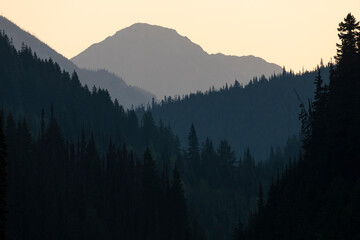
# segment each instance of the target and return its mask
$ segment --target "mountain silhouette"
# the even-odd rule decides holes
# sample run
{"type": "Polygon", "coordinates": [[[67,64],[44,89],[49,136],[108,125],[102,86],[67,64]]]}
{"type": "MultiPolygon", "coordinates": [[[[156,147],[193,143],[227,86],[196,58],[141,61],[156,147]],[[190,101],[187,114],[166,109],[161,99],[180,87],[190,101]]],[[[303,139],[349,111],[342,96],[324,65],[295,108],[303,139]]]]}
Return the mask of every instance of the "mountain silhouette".
{"type": "Polygon", "coordinates": [[[212,85],[216,88],[223,86],[227,83],[233,83],[236,78],[241,83],[248,83],[252,77],[264,75],[268,76],[282,71],[281,67],[275,64],[269,63],[260,58],[252,56],[245,56],[241,57],[233,56],[228,56],[221,54],[209,54],[203,50],[200,46],[192,42],[186,37],[179,35],[175,30],[153,25],[142,23],[138,23],[119,31],[115,34],[99,43],[94,44],[78,55],[71,59],[76,64],[81,67],[94,70],[99,69],[105,69],[121,77],[129,84],[140,87],[155,94],[160,99],[166,96],[172,96],[186,94],[192,92],[208,90],[212,85]]]}
{"type": "Polygon", "coordinates": [[[84,86],[85,84],[91,89],[94,85],[103,89],[107,89],[113,99],[117,98],[120,104],[127,108],[147,103],[154,97],[154,95],[139,88],[127,85],[121,78],[105,70],[101,69],[94,71],[79,68],[72,62],[60,54],[31,34],[23,30],[13,23],[4,17],[0,16],[0,30],[3,31],[11,38],[14,45],[17,50],[21,49],[23,43],[31,48],[36,53],[39,58],[46,59],[50,58],[59,64],[61,68],[71,73],[75,70],[78,74],[81,82],[84,86]]]}

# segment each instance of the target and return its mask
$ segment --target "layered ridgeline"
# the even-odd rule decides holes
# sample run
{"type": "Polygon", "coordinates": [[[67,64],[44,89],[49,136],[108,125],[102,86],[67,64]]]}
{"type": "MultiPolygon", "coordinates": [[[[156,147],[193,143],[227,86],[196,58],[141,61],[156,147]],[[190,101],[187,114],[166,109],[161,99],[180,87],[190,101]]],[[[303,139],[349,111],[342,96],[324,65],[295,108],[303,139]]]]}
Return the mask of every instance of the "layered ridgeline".
{"type": "Polygon", "coordinates": [[[79,76],[80,81],[82,85],[87,85],[90,89],[94,86],[99,87],[103,89],[107,89],[113,99],[118,99],[119,103],[126,108],[143,104],[150,102],[154,95],[139,88],[127,85],[121,78],[107,71],[102,69],[94,71],[79,68],[69,60],[29,33],[23,30],[7,19],[1,16],[0,17],[0,30],[5,32],[9,37],[17,50],[21,50],[22,44],[29,46],[38,55],[36,56],[42,59],[49,59],[49,58],[58,63],[61,68],[71,73],[75,70],[79,76]]]}
{"type": "Polygon", "coordinates": [[[252,239],[281,239],[359,239],[360,233],[360,147],[360,93],[360,25],[350,13],[339,25],[339,37],[341,42],[338,46],[335,66],[331,68],[330,81],[329,85],[324,84],[320,73],[316,78],[316,92],[310,109],[303,105],[301,114],[304,151],[304,159],[291,168],[281,179],[271,187],[266,206],[260,200],[258,210],[244,231],[240,223],[236,229],[233,240],[252,239]]]}
{"type": "Polygon", "coordinates": [[[168,127],[155,125],[150,115],[145,116],[139,126],[135,111],[126,111],[116,102],[112,102],[108,93],[104,90],[94,88],[91,93],[86,87],[81,86],[76,73],[71,76],[51,60],[42,60],[37,58],[28,47],[24,47],[19,52],[11,45],[7,36],[0,33],[0,107],[0,155],[1,190],[0,195],[0,234],[3,238],[5,218],[5,231],[7,239],[171,239],[203,239],[199,225],[191,216],[184,193],[182,180],[175,166],[177,161],[181,161],[178,142],[168,127]],[[8,182],[4,184],[4,155],[7,163],[8,182]],[[3,124],[4,114],[6,119],[5,124],[6,149],[4,154],[3,124]],[[5,185],[8,186],[5,199],[4,195],[5,185]],[[42,106],[52,110],[44,112],[42,106]],[[5,208],[3,200],[7,202],[5,208]],[[164,151],[167,155],[161,155],[164,151]]]}
{"type": "MultiPolygon", "coordinates": [[[[310,72],[295,74],[283,71],[283,73],[269,78],[256,78],[244,87],[237,82],[218,90],[211,89],[204,93],[191,94],[181,98],[167,98],[159,103],[152,103],[151,112],[156,120],[162,119],[165,123],[169,123],[182,142],[186,142],[188,127],[192,123],[196,126],[200,141],[204,141],[206,137],[213,139],[217,145],[223,139],[227,139],[233,147],[236,153],[240,155],[248,146],[257,160],[266,160],[271,146],[284,146],[289,136],[300,133],[300,124],[298,120],[299,104],[297,93],[303,102],[312,96],[315,89],[313,83],[316,72],[310,72]]],[[[328,82],[328,68],[323,68],[322,73],[324,81],[328,82]]],[[[145,110],[139,109],[139,113],[145,110]]]]}
{"type": "Polygon", "coordinates": [[[252,56],[247,56],[239,57],[220,54],[207,54],[200,46],[193,43],[186,37],[181,36],[174,30],[142,23],[138,23],[119,31],[101,42],[93,45],[78,55],[71,59],[76,64],[81,67],[89,69],[105,69],[125,79],[128,83],[142,88],[155,94],[159,100],[166,96],[182,95],[192,92],[207,90],[211,86],[218,88],[228,83],[232,83],[236,79],[242,83],[247,83],[252,77],[264,75],[268,76],[272,74],[281,72],[281,68],[278,65],[269,63],[260,58],[252,56]]]}
{"type": "MultiPolygon", "coordinates": [[[[37,58],[28,47],[23,47],[19,53],[11,46],[7,37],[0,35],[0,106],[6,110],[6,131],[8,150],[9,182],[8,235],[22,239],[28,237],[40,239],[74,238],[79,239],[105,239],[120,235],[124,239],[144,239],[144,234],[149,234],[147,239],[170,239],[165,230],[170,228],[162,223],[172,224],[171,215],[159,215],[161,211],[167,211],[167,206],[157,206],[146,216],[145,223],[136,219],[143,219],[143,204],[155,204],[153,200],[149,203],[142,203],[145,194],[141,188],[149,180],[141,180],[144,173],[145,159],[150,159],[149,154],[143,155],[148,146],[155,163],[149,160],[150,178],[157,193],[151,196],[159,200],[161,204],[170,204],[163,195],[167,193],[173,198],[167,189],[180,184],[167,183],[167,179],[173,178],[172,172],[176,163],[183,180],[185,194],[189,204],[187,223],[182,222],[179,226],[185,226],[190,235],[190,239],[203,239],[203,232],[210,239],[216,240],[229,238],[237,218],[245,221],[256,204],[257,190],[261,181],[265,192],[270,185],[271,180],[290,158],[298,154],[298,142],[296,137],[289,139],[286,149],[270,150],[267,163],[256,164],[250,150],[245,151],[241,159],[237,158],[229,143],[225,140],[215,145],[210,140],[198,141],[195,127],[191,127],[183,150],[170,128],[162,123],[156,124],[150,112],[144,113],[139,122],[136,113],[132,110],[125,111],[116,101],[112,102],[107,91],[95,88],[91,91],[80,84],[77,74],[70,74],[61,70],[58,64],[50,60],[42,60],[37,58]],[[40,114],[45,107],[44,117],[40,114]],[[144,232],[147,228],[155,231],[144,232]],[[140,224],[148,224],[146,229],[140,224]],[[12,111],[12,117],[7,113],[12,111]]],[[[182,194],[177,194],[179,200],[176,204],[183,206],[182,194]]],[[[183,208],[179,207],[181,211],[173,214],[183,219],[183,208]]],[[[180,239],[185,239],[182,232],[174,234],[180,239]]]]}

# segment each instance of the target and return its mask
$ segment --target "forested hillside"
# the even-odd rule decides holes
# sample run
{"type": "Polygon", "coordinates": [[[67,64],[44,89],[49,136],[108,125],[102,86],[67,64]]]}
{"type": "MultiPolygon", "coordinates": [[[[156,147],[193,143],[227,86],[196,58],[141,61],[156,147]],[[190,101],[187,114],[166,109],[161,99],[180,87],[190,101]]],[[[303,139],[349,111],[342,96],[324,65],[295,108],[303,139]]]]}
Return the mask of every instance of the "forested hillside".
{"type": "MultiPolygon", "coordinates": [[[[50,60],[40,60],[25,46],[19,53],[11,46],[8,37],[1,32],[0,41],[1,62],[0,67],[1,94],[0,103],[2,108],[1,119],[6,115],[5,132],[7,151],[7,198],[1,192],[1,201],[6,200],[7,206],[1,206],[1,210],[7,210],[5,232],[8,239],[111,239],[115,238],[130,239],[169,239],[168,235],[176,235],[175,239],[195,238],[202,239],[200,230],[193,234],[191,220],[179,174],[175,167],[176,155],[179,147],[176,138],[167,127],[157,127],[149,115],[144,116],[140,126],[134,111],[125,112],[117,102],[113,103],[106,91],[95,89],[91,92],[80,85],[76,72],[70,77],[68,73],[60,70],[59,66],[50,60]],[[164,169],[161,152],[168,152],[166,160],[173,159],[162,179],[159,171],[164,169]],[[44,112],[41,107],[47,107],[48,111],[44,112]]],[[[3,151],[1,147],[1,162],[3,162],[3,151]]],[[[2,163],[1,170],[5,170],[2,163]]]]}
{"type": "MultiPolygon", "coordinates": [[[[245,86],[240,85],[237,81],[231,86],[225,86],[219,90],[210,89],[204,93],[199,92],[174,99],[169,97],[158,103],[153,103],[150,109],[156,120],[162,119],[165,123],[169,123],[174,132],[178,135],[182,143],[186,142],[188,128],[193,123],[197,129],[200,141],[205,141],[206,137],[213,139],[216,145],[223,139],[227,139],[238,155],[249,147],[257,161],[266,161],[271,146],[284,146],[289,136],[300,133],[300,123],[297,118],[299,101],[297,93],[304,102],[311,97],[315,89],[313,83],[316,72],[308,72],[296,74],[284,70],[282,74],[266,78],[255,78],[245,86]]],[[[328,68],[323,68],[322,73],[323,81],[328,82],[328,68]]],[[[142,113],[145,108],[137,110],[142,113]]]]}
{"type": "Polygon", "coordinates": [[[8,113],[5,131],[8,155],[7,160],[8,183],[7,190],[7,209],[6,239],[161,239],[204,239],[199,235],[200,229],[191,229],[190,219],[181,179],[176,167],[172,171],[171,178],[165,173],[161,179],[161,174],[157,172],[155,162],[149,149],[145,151],[143,157],[137,158],[132,151],[127,150],[126,145],[121,147],[109,142],[109,146],[105,156],[99,155],[93,136],[82,135],[81,141],[77,144],[65,140],[55,118],[51,117],[48,123],[43,118],[40,135],[36,138],[32,136],[25,120],[14,121],[12,115],[8,113]]]}
{"type": "Polygon", "coordinates": [[[134,110],[125,111],[116,101],[112,102],[107,91],[95,88],[91,91],[81,86],[76,73],[68,74],[52,61],[38,59],[31,49],[25,46],[18,52],[10,43],[6,35],[0,35],[0,103],[6,119],[5,134],[8,147],[8,208],[7,235],[22,239],[34,235],[39,239],[86,238],[111,238],[118,235],[125,239],[143,239],[147,233],[148,239],[167,239],[168,234],[179,236],[173,239],[226,239],[231,235],[232,227],[239,218],[245,220],[256,204],[257,190],[261,182],[265,192],[275,176],[285,168],[285,164],[299,155],[298,141],[296,137],[289,138],[287,146],[283,149],[278,148],[269,150],[266,163],[256,163],[249,148],[245,151],[241,158],[236,157],[228,141],[224,140],[214,145],[211,140],[199,141],[195,127],[189,124],[188,138],[182,147],[170,128],[161,121],[157,124],[149,111],[140,116],[140,122],[134,110]],[[171,215],[167,215],[174,200],[180,212],[172,213],[182,219],[177,225],[180,229],[163,224],[172,224],[171,215]],[[179,174],[175,173],[176,164],[179,174]],[[172,193],[172,188],[176,189],[176,193],[172,193]]]}
{"type": "Polygon", "coordinates": [[[79,79],[82,85],[86,85],[91,88],[94,86],[99,87],[108,91],[113,99],[117,98],[121,105],[125,108],[131,108],[131,106],[136,106],[150,102],[154,95],[141,89],[127,85],[125,81],[116,75],[101,69],[94,71],[80,68],[72,62],[33,35],[19,27],[15,24],[4,17],[0,15],[0,31],[4,31],[7,35],[16,49],[21,50],[23,44],[31,48],[36,54],[39,59],[51,59],[59,65],[61,69],[71,73],[75,70],[79,76],[79,79]]]}
{"type": "Polygon", "coordinates": [[[359,148],[360,130],[360,34],[359,22],[349,13],[338,28],[340,41],[338,45],[335,65],[330,67],[330,83],[325,85],[319,69],[315,79],[316,89],[314,100],[309,106],[301,105],[301,114],[304,155],[302,160],[295,165],[277,182],[270,189],[267,202],[264,207],[261,200],[257,212],[243,232],[241,223],[236,229],[233,239],[332,239],[359,239],[360,214],[360,152],[359,148]]]}

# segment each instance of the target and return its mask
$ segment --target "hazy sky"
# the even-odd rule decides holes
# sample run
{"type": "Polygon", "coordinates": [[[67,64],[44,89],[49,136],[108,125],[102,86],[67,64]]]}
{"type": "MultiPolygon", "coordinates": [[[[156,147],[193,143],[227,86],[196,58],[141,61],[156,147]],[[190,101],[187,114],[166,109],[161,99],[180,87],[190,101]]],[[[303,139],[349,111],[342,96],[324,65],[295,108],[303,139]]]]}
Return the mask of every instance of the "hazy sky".
{"type": "Polygon", "coordinates": [[[6,17],[34,35],[68,58],[75,56],[92,44],[100,41],[119,30],[138,22],[143,22],[172,28],[201,46],[209,53],[222,53],[232,55],[254,55],[294,70],[311,69],[320,62],[321,57],[326,63],[336,52],[335,44],[338,40],[336,27],[349,11],[360,21],[360,0],[245,0],[116,0],[63,0],[59,1],[45,0],[0,0],[0,14],[6,17]]]}

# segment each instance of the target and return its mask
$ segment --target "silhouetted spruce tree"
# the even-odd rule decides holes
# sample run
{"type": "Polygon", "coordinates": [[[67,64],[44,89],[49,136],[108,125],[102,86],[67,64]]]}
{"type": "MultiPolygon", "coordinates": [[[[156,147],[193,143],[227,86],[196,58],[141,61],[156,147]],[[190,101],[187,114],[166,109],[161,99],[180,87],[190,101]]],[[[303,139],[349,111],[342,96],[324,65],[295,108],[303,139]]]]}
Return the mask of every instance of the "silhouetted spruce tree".
{"type": "Polygon", "coordinates": [[[94,138],[93,134],[91,134],[90,138],[86,147],[85,159],[85,163],[86,181],[87,189],[86,191],[88,195],[88,197],[93,204],[98,204],[98,201],[100,201],[100,194],[101,188],[100,186],[101,182],[101,178],[100,180],[101,174],[102,166],[100,157],[99,157],[94,138]]]}
{"type": "Polygon", "coordinates": [[[0,239],[5,239],[5,234],[6,212],[6,198],[7,180],[6,182],[7,175],[6,166],[7,166],[6,162],[6,158],[7,154],[6,149],[5,138],[3,124],[3,111],[0,111],[0,239]]]}
{"type": "Polygon", "coordinates": [[[170,200],[169,198],[171,208],[170,212],[172,221],[172,227],[171,239],[178,240],[185,240],[187,236],[188,232],[188,214],[187,205],[184,193],[183,186],[178,170],[176,165],[175,165],[172,176],[170,192],[170,200]]]}
{"type": "MultiPolygon", "coordinates": [[[[298,117],[301,123],[301,139],[303,144],[303,148],[306,149],[308,146],[310,139],[312,130],[310,109],[307,110],[304,104],[301,102],[299,106],[300,108],[300,112],[299,117],[298,117]]],[[[310,103],[309,101],[309,105],[310,107],[310,103]]]]}
{"type": "Polygon", "coordinates": [[[233,166],[236,160],[234,151],[232,151],[231,147],[227,140],[221,140],[217,152],[220,158],[221,163],[222,163],[228,166],[233,166]]]}
{"type": "Polygon", "coordinates": [[[72,84],[76,86],[77,87],[81,87],[81,84],[78,76],[76,72],[77,71],[73,71],[72,75],[71,76],[71,80],[72,84]]]}
{"type": "Polygon", "coordinates": [[[143,197],[142,220],[141,218],[142,223],[140,227],[141,229],[143,239],[154,239],[159,237],[159,207],[160,185],[160,181],[159,176],[157,172],[155,162],[152,156],[151,152],[149,148],[147,148],[144,154],[144,158],[142,176],[142,191],[143,197]]]}
{"type": "Polygon", "coordinates": [[[223,179],[221,180],[219,179],[218,181],[228,181],[229,184],[231,184],[233,179],[232,180],[232,176],[234,176],[234,170],[235,170],[234,166],[235,160],[236,160],[234,151],[232,151],[231,147],[227,140],[221,140],[217,152],[218,157],[220,166],[216,166],[221,168],[218,170],[222,172],[221,173],[223,179]]]}
{"type": "Polygon", "coordinates": [[[239,220],[236,226],[232,235],[232,240],[241,240],[245,239],[244,237],[244,233],[243,226],[242,222],[239,220]]]}
{"type": "MultiPolygon", "coordinates": [[[[358,123],[360,120],[360,116],[354,109],[360,109],[360,98],[359,94],[360,88],[360,73],[359,69],[360,61],[356,41],[360,32],[359,23],[350,12],[339,25],[338,34],[341,43],[337,45],[337,54],[335,58],[337,64],[333,73],[331,91],[329,95],[329,103],[331,107],[329,115],[330,122],[329,123],[330,134],[338,137],[331,142],[329,148],[332,149],[332,155],[343,155],[344,159],[347,163],[342,170],[344,174],[351,172],[353,176],[357,170],[355,169],[360,169],[360,165],[355,156],[360,156],[360,151],[349,152],[352,145],[356,142],[360,135],[360,128],[358,123]]],[[[336,171],[337,167],[336,161],[333,162],[333,170],[336,171]]]]}
{"type": "Polygon", "coordinates": [[[257,203],[257,209],[259,213],[262,212],[262,211],[264,207],[264,199],[262,185],[260,182],[259,189],[259,193],[257,203]]]}
{"type": "Polygon", "coordinates": [[[253,156],[251,154],[249,146],[248,149],[247,147],[244,153],[243,160],[242,159],[243,165],[244,167],[250,169],[255,167],[255,162],[253,156]]]}
{"type": "Polygon", "coordinates": [[[148,146],[151,144],[155,144],[153,143],[154,142],[150,143],[150,140],[158,138],[157,137],[155,123],[153,119],[152,115],[150,111],[146,111],[148,112],[145,112],[142,118],[142,137],[144,146],[148,146]]]}
{"type": "MultiPolygon", "coordinates": [[[[317,66],[317,75],[315,78],[315,86],[314,101],[312,102],[311,115],[310,113],[311,120],[310,118],[311,124],[311,137],[312,145],[318,145],[317,141],[321,138],[325,131],[324,127],[326,119],[327,109],[328,93],[329,95],[328,89],[328,85],[324,85],[323,80],[321,74],[321,68],[317,66]]],[[[307,141],[309,141],[309,133],[306,133],[307,129],[303,129],[305,134],[303,135],[308,134],[307,141]]],[[[304,126],[309,123],[306,122],[304,117],[302,118],[304,126]]]]}
{"type": "Polygon", "coordinates": [[[193,167],[195,171],[198,171],[200,167],[200,160],[199,145],[197,136],[194,124],[192,124],[190,128],[190,131],[188,137],[188,145],[187,158],[189,162],[189,165],[193,167]]]}
{"type": "Polygon", "coordinates": [[[324,91],[323,80],[321,76],[321,68],[319,67],[317,67],[317,75],[315,79],[315,86],[316,88],[314,96],[313,109],[315,112],[319,110],[319,106],[321,98],[323,97],[324,91]]]}
{"type": "Polygon", "coordinates": [[[208,138],[206,138],[204,146],[202,147],[201,156],[202,161],[201,168],[204,178],[208,179],[210,184],[213,185],[217,184],[221,181],[220,178],[218,170],[219,163],[218,162],[218,158],[214,149],[212,141],[208,138]]]}
{"type": "Polygon", "coordinates": [[[337,44],[338,49],[337,50],[337,54],[334,58],[338,61],[336,62],[339,63],[343,60],[351,58],[357,53],[358,29],[359,31],[359,22],[357,22],[354,16],[350,13],[348,13],[348,15],[344,18],[344,22],[339,23],[338,32],[339,30],[338,36],[341,42],[341,44],[337,44]]]}

